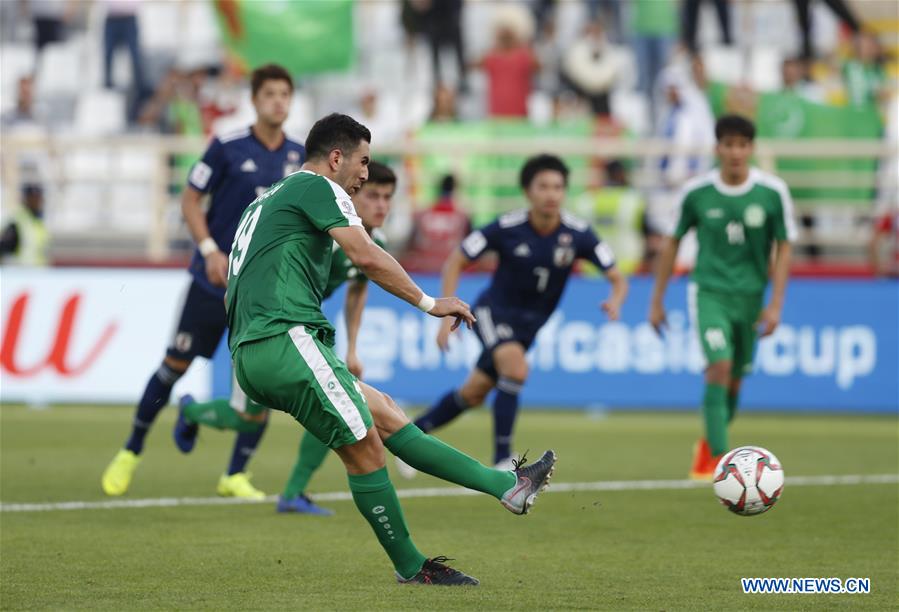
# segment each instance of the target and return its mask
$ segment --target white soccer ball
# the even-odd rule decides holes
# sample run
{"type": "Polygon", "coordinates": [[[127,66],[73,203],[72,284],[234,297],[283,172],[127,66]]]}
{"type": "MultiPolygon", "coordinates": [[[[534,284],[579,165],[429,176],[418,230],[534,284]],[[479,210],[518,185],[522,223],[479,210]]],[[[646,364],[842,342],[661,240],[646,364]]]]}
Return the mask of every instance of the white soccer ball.
{"type": "Polygon", "coordinates": [[[730,451],[724,455],[717,465],[713,481],[714,491],[721,503],[734,513],[746,516],[760,514],[771,508],[781,496],[784,485],[784,472],[780,462],[773,453],[761,447],[745,446],[730,451]]]}

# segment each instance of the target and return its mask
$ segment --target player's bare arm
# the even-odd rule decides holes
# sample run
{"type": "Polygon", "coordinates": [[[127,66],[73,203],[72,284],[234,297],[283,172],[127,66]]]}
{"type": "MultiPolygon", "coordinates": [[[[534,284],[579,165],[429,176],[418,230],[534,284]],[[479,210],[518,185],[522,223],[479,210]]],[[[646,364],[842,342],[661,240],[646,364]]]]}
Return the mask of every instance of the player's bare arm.
{"type": "Polygon", "coordinates": [[[787,241],[778,241],[776,246],[775,253],[774,269],[772,277],[772,289],[770,301],[760,314],[758,323],[762,337],[772,334],[779,324],[784,300],[786,286],[788,278],[791,255],[791,244],[787,241]]]}
{"type": "Polygon", "coordinates": [[[653,292],[650,304],[649,321],[659,335],[666,325],[666,315],[663,302],[668,283],[673,272],[674,264],[680,240],[670,236],[666,242],[658,261],[653,292]]]}
{"type": "Polygon", "coordinates": [[[357,355],[356,348],[358,333],[361,326],[362,316],[367,297],[367,282],[349,282],[347,288],[344,311],[347,334],[347,349],[346,360],[347,366],[351,373],[358,378],[362,378],[362,364],[357,355]]]}
{"type": "Polygon", "coordinates": [[[361,227],[354,226],[342,228],[332,228],[329,232],[351,261],[362,270],[367,277],[390,293],[436,317],[454,317],[453,330],[464,321],[469,327],[474,324],[475,319],[466,303],[455,297],[430,298],[435,302],[431,305],[423,304],[423,298],[429,297],[414,282],[396,260],[373,241],[361,227]]]}
{"type": "Polygon", "coordinates": [[[206,220],[206,215],[202,205],[204,194],[188,185],[183,191],[181,207],[184,218],[190,232],[204,258],[207,278],[214,286],[225,287],[227,282],[228,258],[218,247],[211,237],[206,220]]]}
{"type": "MultiPolygon", "coordinates": [[[[454,295],[457,289],[460,276],[465,267],[469,264],[469,260],[465,256],[460,249],[456,249],[447,259],[443,267],[441,281],[441,291],[442,295],[454,295]]],[[[447,319],[441,322],[436,341],[439,348],[443,351],[448,350],[449,344],[449,336],[451,332],[451,325],[452,321],[447,319]]]]}
{"type": "Polygon", "coordinates": [[[628,281],[615,266],[605,272],[605,276],[612,286],[609,298],[601,304],[601,310],[606,313],[609,319],[614,321],[619,319],[621,307],[628,293],[628,281]]]}

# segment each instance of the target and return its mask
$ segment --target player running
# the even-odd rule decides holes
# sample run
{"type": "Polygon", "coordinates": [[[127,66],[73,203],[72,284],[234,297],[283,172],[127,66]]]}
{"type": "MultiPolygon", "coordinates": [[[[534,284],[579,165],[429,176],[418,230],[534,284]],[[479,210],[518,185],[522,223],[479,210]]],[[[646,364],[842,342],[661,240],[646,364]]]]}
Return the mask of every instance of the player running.
{"type": "Polygon", "coordinates": [[[415,468],[460,485],[492,495],[514,514],[525,514],[549,480],[556,458],[550,450],[532,465],[509,471],[493,470],[416,428],[389,397],[356,379],[333,351],[334,330],[320,309],[327,285],[334,241],[365,275],[389,292],[435,317],[453,317],[456,326],[475,321],[467,305],[456,297],[433,298],[423,293],[393,258],[374,243],[364,230],[350,198],[368,177],[370,131],[346,115],[332,114],[316,122],[306,140],[308,160],[301,171],[276,184],[248,207],[239,225],[231,252],[227,301],[230,346],[239,385],[254,401],[290,413],[311,433],[334,450],[345,464],[352,497],[394,565],[398,582],[446,585],[475,585],[479,581],[445,565],[445,557],[426,558],[412,543],[394,487],[385,468],[384,447],[415,468]]]}
{"type": "MultiPolygon", "coordinates": [[[[475,367],[461,387],[446,394],[414,423],[428,433],[456,418],[466,409],[479,406],[493,387],[497,389],[493,405],[494,423],[494,465],[504,468],[511,463],[512,435],[519,404],[519,394],[528,376],[527,352],[539,330],[555,310],[576,260],[586,259],[601,269],[612,285],[611,296],[600,307],[612,321],[617,319],[627,292],[627,281],[616,268],[613,253],[586,223],[562,210],[569,170],[562,160],[552,155],[539,155],[528,160],[520,171],[520,183],[530,208],[505,214],[496,221],[470,234],[444,264],[441,292],[450,296],[456,291],[460,274],[467,265],[489,251],[498,252],[499,263],[488,288],[478,297],[474,310],[478,319],[475,330],[484,349],[475,367]]],[[[436,342],[443,351],[447,350],[450,330],[449,321],[443,320],[436,342]]],[[[399,461],[400,472],[408,478],[415,474],[399,461]]]]}
{"type": "MultiPolygon", "coordinates": [[[[347,370],[360,379],[362,375],[362,365],[356,353],[356,343],[367,295],[367,279],[349,259],[335,242],[327,283],[322,299],[326,299],[346,282],[347,286],[344,309],[347,334],[347,370]]],[[[317,505],[305,494],[306,488],[313,474],[323,463],[330,449],[307,430],[300,443],[297,459],[277,505],[278,512],[332,515],[332,511],[317,505]]],[[[383,248],[385,243],[377,230],[385,221],[396,186],[396,176],[388,166],[371,160],[368,165],[368,179],[352,197],[355,208],[361,219],[363,227],[377,245],[383,248]]],[[[198,424],[203,423],[216,426],[217,405],[224,400],[196,404],[189,395],[181,398],[179,416],[174,429],[174,438],[177,445],[184,453],[193,450],[198,431],[198,424]]],[[[228,403],[243,411],[263,409],[246,398],[241,392],[228,403]]]]}
{"type": "MultiPolygon", "coordinates": [[[[197,246],[189,267],[193,280],[188,290],[177,328],[162,364],[150,379],[137,406],[130,437],[102,474],[102,488],[107,495],[121,495],[127,491],[142,454],[145,437],[157,415],[168,402],[173,386],[184,374],[196,356],[211,357],[219,343],[227,325],[223,300],[227,278],[228,255],[238,222],[247,205],[272,184],[299,169],[305,159],[305,151],[302,145],[287,138],[282,129],[288,115],[293,89],[291,77],[283,67],[272,64],[257,68],[251,75],[252,100],[258,118],[252,126],[235,134],[213,140],[200,161],[192,168],[182,198],[182,212],[197,246]],[[203,212],[202,201],[205,194],[212,195],[208,212],[203,212]]],[[[265,495],[253,487],[244,470],[266,427],[264,411],[261,416],[229,415],[228,428],[238,431],[229,467],[218,483],[218,494],[225,496],[261,498],[265,495]]]]}
{"type": "Polygon", "coordinates": [[[742,378],[751,371],[758,331],[763,337],[772,334],[779,323],[789,271],[790,243],[797,235],[791,196],[785,183],[780,179],[750,166],[754,148],[755,126],[748,120],[734,114],[719,119],[715,127],[719,167],[686,183],[680,196],[679,217],[673,236],[669,238],[659,261],[649,315],[650,322],[660,334],[666,322],[663,300],[680,241],[691,228],[696,229],[699,249],[688,292],[688,304],[693,325],[697,330],[707,363],[703,404],[705,435],[696,445],[690,475],[694,479],[710,479],[721,455],[729,449],[727,426],[735,417],[742,378]],[[764,294],[768,280],[772,246],[774,250],[772,293],[768,305],[763,307],[764,294]]]}

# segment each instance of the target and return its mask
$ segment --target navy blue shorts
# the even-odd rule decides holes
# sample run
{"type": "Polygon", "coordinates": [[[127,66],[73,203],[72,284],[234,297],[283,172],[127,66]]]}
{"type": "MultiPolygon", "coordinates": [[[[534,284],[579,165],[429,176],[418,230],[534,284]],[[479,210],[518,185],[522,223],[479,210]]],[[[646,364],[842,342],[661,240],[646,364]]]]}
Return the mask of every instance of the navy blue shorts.
{"type": "Polygon", "coordinates": [[[212,356],[218,346],[227,327],[227,317],[223,299],[206,291],[193,281],[188,289],[177,328],[167,352],[168,357],[183,360],[191,360],[195,357],[200,356],[208,358],[212,356]]]}
{"type": "Polygon", "coordinates": [[[477,361],[476,367],[495,380],[499,380],[493,357],[493,350],[501,344],[509,342],[516,342],[522,345],[526,351],[530,348],[543,322],[523,321],[521,317],[509,312],[499,310],[487,305],[481,304],[474,307],[473,312],[477,319],[474,330],[484,349],[477,361]]]}

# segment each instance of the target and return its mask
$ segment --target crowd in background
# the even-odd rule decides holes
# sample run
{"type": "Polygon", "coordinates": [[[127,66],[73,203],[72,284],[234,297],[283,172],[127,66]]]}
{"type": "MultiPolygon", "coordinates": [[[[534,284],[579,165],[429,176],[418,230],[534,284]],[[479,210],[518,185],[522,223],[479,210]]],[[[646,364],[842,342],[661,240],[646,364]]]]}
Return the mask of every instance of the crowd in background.
{"type": "MultiPolygon", "coordinates": [[[[393,3],[357,3],[357,20],[367,24],[373,10],[387,10],[404,36],[391,45],[390,38],[357,24],[357,64],[350,74],[298,80],[304,105],[292,124],[300,137],[317,113],[332,109],[350,112],[371,128],[379,142],[396,142],[430,124],[514,118],[537,124],[578,120],[593,121],[596,134],[652,136],[688,146],[710,146],[714,141],[706,49],[726,50],[740,45],[741,30],[734,23],[734,3],[723,0],[518,0],[490,2],[454,0],[398,0],[393,3]],[[398,56],[399,77],[386,67],[377,54],[398,56]],[[470,11],[489,16],[489,22],[472,29],[470,11]],[[399,98],[392,89],[396,81],[404,84],[399,98]]],[[[141,4],[153,0],[17,0],[3,3],[3,42],[31,43],[37,55],[33,69],[16,76],[14,98],[5,105],[1,122],[5,133],[37,127],[52,130],[77,121],[72,106],[37,92],[41,55],[76,33],[98,35],[103,87],[119,96],[121,105],[109,107],[123,116],[101,118],[125,131],[208,136],[247,123],[247,84],[242,69],[225,54],[186,53],[163,57],[142,48],[141,4]]],[[[778,24],[784,37],[796,42],[781,53],[779,88],[813,102],[885,108],[894,95],[885,68],[888,59],[879,41],[844,0],[790,0],[793,23],[778,24]],[[813,8],[820,3],[839,37],[823,51],[816,42],[813,8]]],[[[635,217],[621,222],[645,234],[647,249],[635,259],[646,264],[653,251],[651,240],[665,229],[673,191],[688,178],[709,168],[709,159],[682,155],[658,159],[656,187],[640,191],[635,217]]],[[[451,177],[441,178],[436,201],[414,203],[421,211],[434,203],[434,211],[465,210],[451,177]]],[[[754,111],[752,80],[738,74],[728,98],[729,110],[754,111]]],[[[597,187],[626,188],[628,180],[620,162],[602,163],[597,187]]],[[[416,232],[429,225],[426,217],[415,216],[416,232]]],[[[412,234],[409,248],[426,243],[412,234]]]]}

